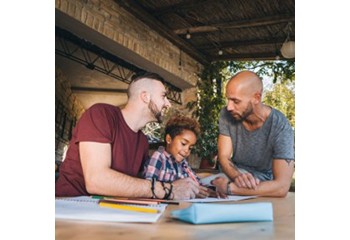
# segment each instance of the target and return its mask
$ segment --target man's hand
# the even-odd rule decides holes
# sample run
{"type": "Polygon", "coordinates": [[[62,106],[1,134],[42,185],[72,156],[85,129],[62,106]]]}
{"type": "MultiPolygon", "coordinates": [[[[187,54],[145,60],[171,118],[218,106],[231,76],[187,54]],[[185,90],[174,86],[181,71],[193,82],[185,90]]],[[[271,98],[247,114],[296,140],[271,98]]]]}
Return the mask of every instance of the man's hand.
{"type": "MultiPolygon", "coordinates": [[[[182,178],[184,179],[180,179],[173,182],[173,190],[174,198],[172,199],[177,200],[192,199],[196,197],[200,192],[200,188],[202,188],[190,178],[182,178]]],[[[203,194],[202,192],[201,195],[203,194]]]]}
{"type": "Polygon", "coordinates": [[[210,183],[216,187],[216,197],[221,198],[227,198],[227,187],[228,179],[223,177],[218,177],[211,181],[212,182],[210,183]]]}
{"type": "Polygon", "coordinates": [[[256,178],[250,173],[243,173],[236,177],[235,177],[233,182],[239,187],[241,188],[256,189],[260,182],[260,180],[256,178]]]}
{"type": "Polygon", "coordinates": [[[210,195],[210,191],[214,191],[210,189],[202,186],[199,186],[199,192],[200,193],[196,194],[196,198],[206,198],[210,195]]]}

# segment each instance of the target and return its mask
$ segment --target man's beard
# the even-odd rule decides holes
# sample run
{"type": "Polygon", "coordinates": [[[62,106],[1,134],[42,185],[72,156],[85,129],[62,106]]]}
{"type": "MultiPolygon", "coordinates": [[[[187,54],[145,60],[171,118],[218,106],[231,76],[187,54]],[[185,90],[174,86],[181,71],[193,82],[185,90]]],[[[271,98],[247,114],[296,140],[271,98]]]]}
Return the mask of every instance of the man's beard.
{"type": "Polygon", "coordinates": [[[245,120],[251,115],[253,111],[252,105],[250,102],[249,104],[246,109],[245,109],[241,115],[233,112],[231,110],[231,116],[238,122],[243,122],[245,120]]]}
{"type": "Polygon", "coordinates": [[[148,105],[148,107],[151,112],[157,121],[158,123],[162,123],[163,120],[162,111],[158,109],[158,108],[155,103],[151,100],[150,101],[148,105]]]}

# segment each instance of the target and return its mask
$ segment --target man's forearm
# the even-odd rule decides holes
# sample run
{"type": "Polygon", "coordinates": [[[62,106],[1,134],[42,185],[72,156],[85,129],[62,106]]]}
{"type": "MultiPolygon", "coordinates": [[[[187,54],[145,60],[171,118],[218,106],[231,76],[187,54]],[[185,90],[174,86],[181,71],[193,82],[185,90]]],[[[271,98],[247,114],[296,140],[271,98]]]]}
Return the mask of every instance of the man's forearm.
{"type": "Polygon", "coordinates": [[[134,197],[152,197],[150,181],[129,176],[125,174],[118,172],[114,170],[109,169],[95,175],[90,176],[86,176],[86,186],[87,190],[90,194],[94,194],[111,196],[134,197]]]}
{"type": "Polygon", "coordinates": [[[224,173],[233,181],[235,177],[236,177],[241,174],[240,173],[239,171],[232,162],[231,160],[228,159],[220,161],[221,166],[224,173]]]}
{"type": "Polygon", "coordinates": [[[240,188],[236,185],[233,183],[230,184],[230,188],[232,193],[234,194],[241,195],[253,195],[269,197],[285,197],[289,191],[290,185],[291,182],[284,182],[284,183],[274,180],[270,180],[272,181],[266,181],[262,182],[258,185],[256,189],[240,188]]]}

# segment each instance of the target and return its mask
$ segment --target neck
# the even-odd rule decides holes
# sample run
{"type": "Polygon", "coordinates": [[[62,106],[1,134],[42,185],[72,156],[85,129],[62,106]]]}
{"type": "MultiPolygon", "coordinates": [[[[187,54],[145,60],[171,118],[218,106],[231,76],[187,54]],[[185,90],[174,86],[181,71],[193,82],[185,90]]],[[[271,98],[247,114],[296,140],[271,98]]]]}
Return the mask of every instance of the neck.
{"type": "Polygon", "coordinates": [[[134,132],[138,132],[140,130],[149,122],[150,122],[148,118],[146,117],[147,115],[144,110],[140,104],[133,104],[129,102],[127,104],[121,111],[126,123],[134,132]]]}
{"type": "Polygon", "coordinates": [[[244,127],[249,131],[252,131],[257,129],[261,127],[264,123],[268,117],[271,111],[271,108],[262,104],[260,105],[258,105],[252,114],[245,120],[243,122],[244,127]]]}

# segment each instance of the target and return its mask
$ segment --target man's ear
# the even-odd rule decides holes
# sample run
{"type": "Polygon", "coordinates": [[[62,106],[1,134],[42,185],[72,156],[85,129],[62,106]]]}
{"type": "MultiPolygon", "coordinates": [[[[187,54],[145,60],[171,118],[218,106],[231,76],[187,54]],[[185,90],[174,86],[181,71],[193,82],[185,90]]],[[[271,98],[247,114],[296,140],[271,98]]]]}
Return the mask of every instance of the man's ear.
{"type": "Polygon", "coordinates": [[[260,92],[256,92],[254,95],[254,100],[253,98],[254,104],[259,104],[261,101],[261,93],[260,92]]]}
{"type": "Polygon", "coordinates": [[[140,96],[143,102],[144,101],[145,103],[149,103],[150,100],[150,96],[148,92],[144,91],[143,90],[140,94],[140,96]]]}

